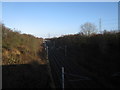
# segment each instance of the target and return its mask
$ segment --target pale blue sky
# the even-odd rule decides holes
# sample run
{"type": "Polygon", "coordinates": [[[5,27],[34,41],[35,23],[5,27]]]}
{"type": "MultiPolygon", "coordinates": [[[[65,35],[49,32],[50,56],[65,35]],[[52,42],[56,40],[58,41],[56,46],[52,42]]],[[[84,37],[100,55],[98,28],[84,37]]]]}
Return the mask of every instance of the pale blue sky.
{"type": "Polygon", "coordinates": [[[102,21],[102,30],[106,29],[109,30],[117,29],[118,27],[118,3],[116,2],[74,2],[3,2],[2,5],[2,15],[4,24],[8,27],[13,28],[11,29],[15,28],[19,30],[23,33],[26,33],[34,35],[38,37],[44,37],[42,38],[48,37],[48,35],[49,33],[51,37],[55,36],[59,36],[65,34],[71,34],[78,33],[80,30],[80,25],[85,23],[86,22],[90,22],[94,23],[97,27],[99,30],[99,20],[101,17],[102,21]]]}

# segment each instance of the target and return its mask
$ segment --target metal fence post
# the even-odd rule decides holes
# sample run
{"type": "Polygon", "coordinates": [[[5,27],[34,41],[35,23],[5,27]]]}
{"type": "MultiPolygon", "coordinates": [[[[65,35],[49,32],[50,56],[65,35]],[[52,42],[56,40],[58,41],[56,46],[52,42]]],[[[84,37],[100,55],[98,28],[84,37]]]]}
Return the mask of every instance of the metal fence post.
{"type": "Polygon", "coordinates": [[[65,56],[67,56],[67,46],[65,44],[65,56]]]}
{"type": "Polygon", "coordinates": [[[62,90],[64,90],[64,67],[62,67],[62,90]]]}
{"type": "Polygon", "coordinates": [[[48,46],[46,47],[47,51],[47,61],[48,59],[48,46]]]}

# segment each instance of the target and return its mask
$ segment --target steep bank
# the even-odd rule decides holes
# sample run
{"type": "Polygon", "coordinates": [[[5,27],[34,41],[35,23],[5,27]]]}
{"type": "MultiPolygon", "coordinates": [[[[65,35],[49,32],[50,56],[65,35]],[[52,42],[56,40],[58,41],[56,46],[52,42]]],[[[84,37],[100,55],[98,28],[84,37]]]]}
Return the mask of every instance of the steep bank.
{"type": "Polygon", "coordinates": [[[50,85],[51,80],[50,77],[48,70],[48,66],[46,62],[46,53],[43,44],[43,40],[42,38],[38,38],[32,35],[26,34],[22,34],[18,31],[12,30],[11,29],[6,27],[3,25],[2,26],[2,89],[17,88],[51,88],[50,85]]]}
{"type": "Polygon", "coordinates": [[[29,63],[33,61],[36,61],[40,63],[40,64],[44,64],[46,63],[45,59],[45,55],[44,48],[42,44],[43,44],[43,40],[42,38],[38,38],[32,35],[28,34],[21,34],[20,31],[18,31],[14,30],[14,31],[8,28],[3,25],[2,26],[2,63],[3,65],[18,64],[25,64],[29,63]]]}

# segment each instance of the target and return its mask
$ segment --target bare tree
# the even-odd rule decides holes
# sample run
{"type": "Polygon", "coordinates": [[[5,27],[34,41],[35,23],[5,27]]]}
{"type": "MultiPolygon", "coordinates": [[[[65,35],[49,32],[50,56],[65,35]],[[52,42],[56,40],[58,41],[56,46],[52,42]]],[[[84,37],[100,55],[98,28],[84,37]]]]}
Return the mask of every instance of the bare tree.
{"type": "Polygon", "coordinates": [[[95,25],[89,22],[86,23],[82,25],[81,26],[81,32],[83,32],[83,34],[88,35],[90,35],[94,33],[97,33],[97,29],[95,25]]]}

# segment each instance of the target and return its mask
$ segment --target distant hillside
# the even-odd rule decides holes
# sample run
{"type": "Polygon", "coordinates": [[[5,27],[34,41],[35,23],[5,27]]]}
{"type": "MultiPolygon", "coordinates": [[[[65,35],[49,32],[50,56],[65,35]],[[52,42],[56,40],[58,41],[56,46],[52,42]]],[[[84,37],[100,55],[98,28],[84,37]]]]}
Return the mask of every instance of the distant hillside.
{"type": "Polygon", "coordinates": [[[87,69],[88,69],[89,72],[95,73],[99,75],[110,75],[116,72],[120,72],[120,32],[106,32],[102,34],[97,34],[89,36],[79,34],[71,35],[66,35],[62,37],[50,39],[51,41],[52,46],[56,48],[59,53],[61,53],[62,56],[66,54],[66,56],[67,60],[72,61],[87,69]]]}
{"type": "Polygon", "coordinates": [[[8,28],[3,25],[2,26],[2,63],[3,65],[14,64],[24,64],[29,63],[33,61],[37,61],[41,64],[44,64],[45,62],[45,54],[44,49],[42,44],[43,40],[42,38],[38,38],[32,35],[26,34],[20,34],[20,32],[18,31],[14,31],[9,28],[8,28]]]}

